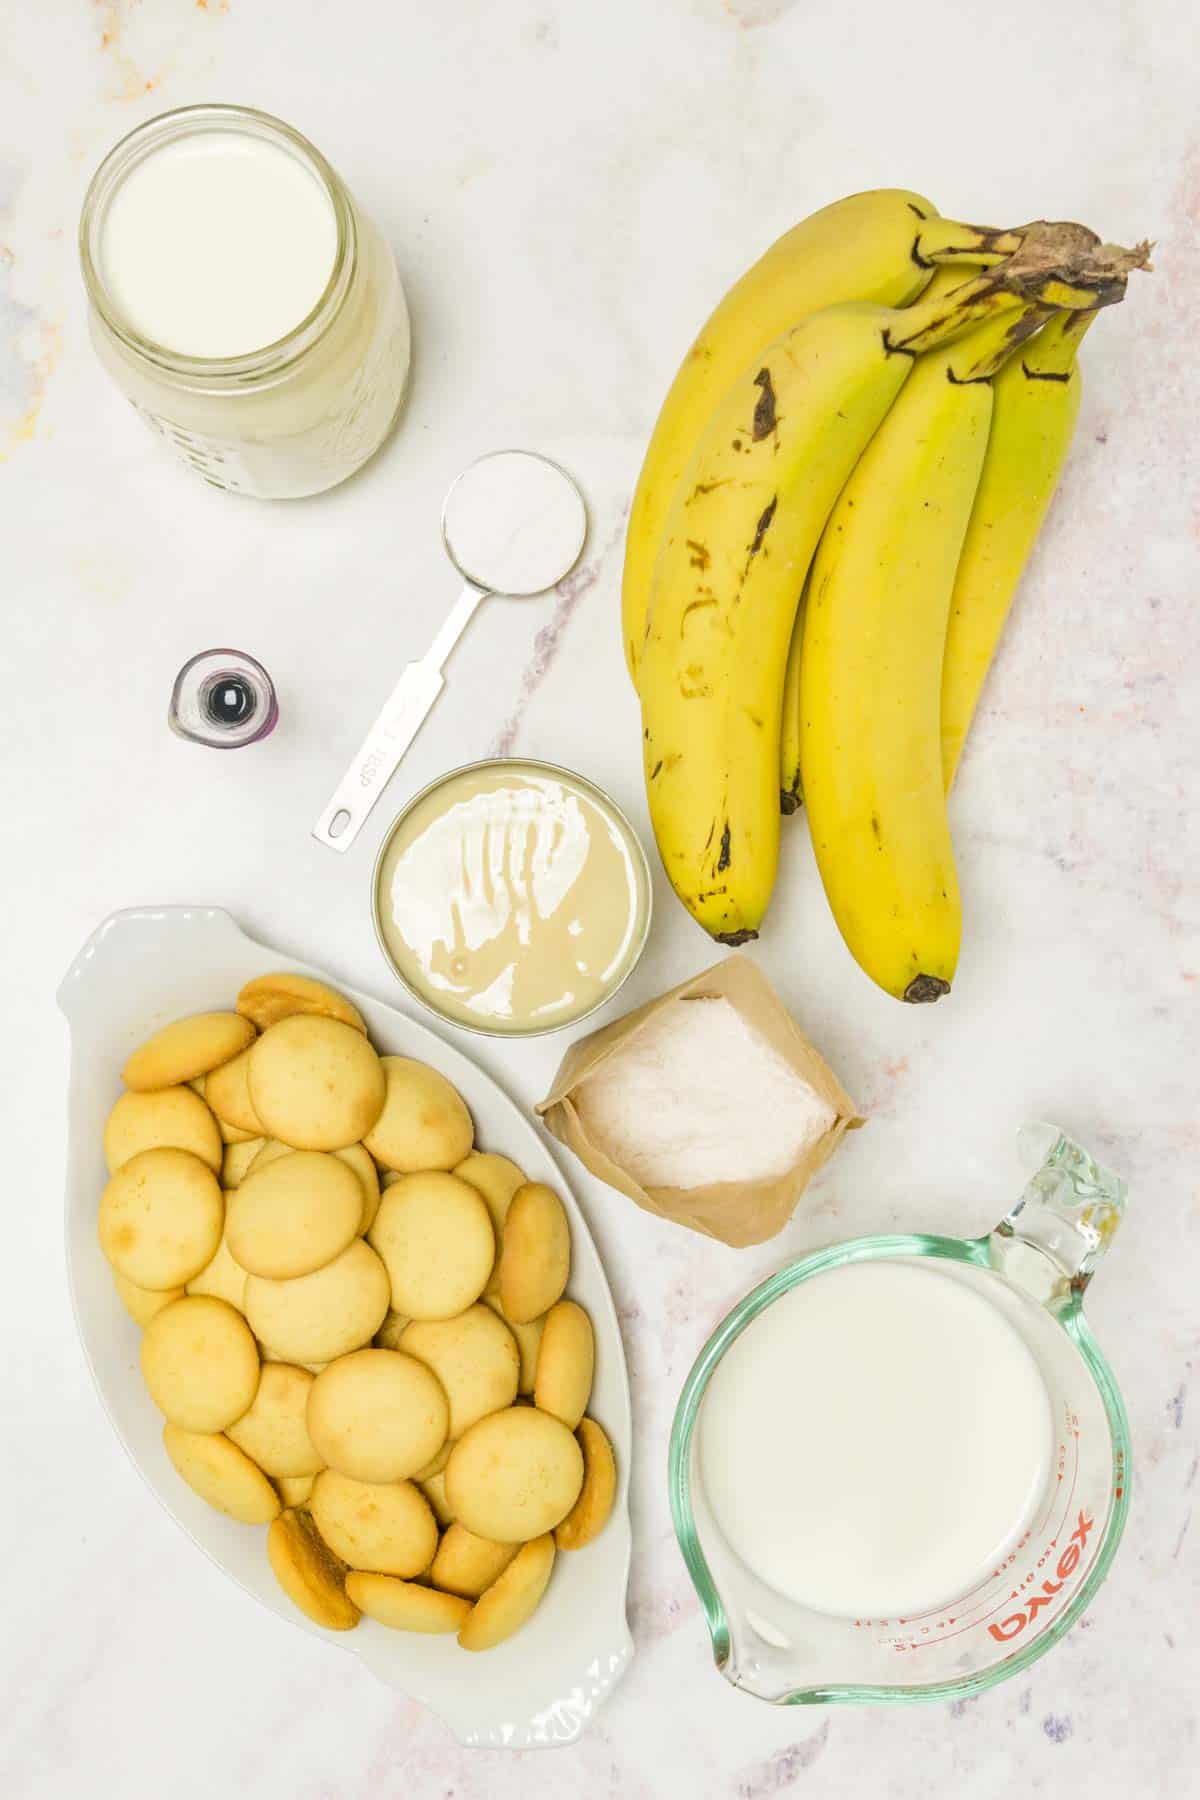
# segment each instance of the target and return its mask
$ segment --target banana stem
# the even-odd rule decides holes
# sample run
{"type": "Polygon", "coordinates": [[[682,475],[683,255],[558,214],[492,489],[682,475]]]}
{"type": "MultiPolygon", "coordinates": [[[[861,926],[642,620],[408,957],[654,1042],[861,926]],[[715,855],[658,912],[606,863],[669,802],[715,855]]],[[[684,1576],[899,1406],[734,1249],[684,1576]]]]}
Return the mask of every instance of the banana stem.
{"type": "Polygon", "coordinates": [[[1020,311],[1015,316],[1006,314],[985,324],[967,335],[960,344],[953,345],[947,355],[947,372],[951,380],[961,383],[987,380],[996,373],[1016,350],[1043,327],[1048,319],[1059,317],[1048,307],[1035,304],[1020,311]]]}
{"type": "Polygon", "coordinates": [[[1054,313],[1023,357],[1027,374],[1032,378],[1051,380],[1068,380],[1071,374],[1080,342],[1098,315],[1097,308],[1079,311],[1054,313]]]}
{"type": "Polygon", "coordinates": [[[1097,242],[1095,234],[1080,225],[1036,223],[1025,229],[1019,250],[948,294],[938,293],[909,307],[900,321],[884,330],[885,348],[915,354],[949,341],[981,320],[1035,303],[1053,310],[1090,312],[1123,299],[1128,275],[1133,269],[1149,269],[1149,243],[1144,241],[1130,250],[1097,242]]]}
{"type": "Polygon", "coordinates": [[[914,259],[923,264],[944,264],[963,263],[984,266],[994,265],[1020,248],[1023,235],[1022,230],[1004,230],[987,226],[978,226],[937,216],[923,221],[916,235],[913,248],[914,259]]]}
{"type": "Polygon", "coordinates": [[[1022,306],[1022,297],[1004,285],[1001,279],[1004,264],[952,289],[949,293],[938,292],[906,309],[901,322],[884,329],[885,348],[890,352],[920,353],[947,342],[987,318],[1013,312],[1022,306]]]}

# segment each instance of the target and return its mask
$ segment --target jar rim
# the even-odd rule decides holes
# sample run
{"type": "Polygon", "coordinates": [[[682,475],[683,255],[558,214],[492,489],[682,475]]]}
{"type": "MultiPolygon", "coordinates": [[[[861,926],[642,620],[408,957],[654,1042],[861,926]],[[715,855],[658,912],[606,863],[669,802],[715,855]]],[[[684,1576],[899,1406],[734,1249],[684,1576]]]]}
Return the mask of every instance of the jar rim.
{"type": "Polygon", "coordinates": [[[237,386],[279,373],[307,351],[329,329],[348,292],[357,254],[357,235],[352,204],[339,176],[321,153],[304,135],[277,117],[255,108],[206,102],[172,109],[152,117],[125,135],[109,151],[91,178],[81,210],[78,239],[81,268],[90,304],[108,331],[130,352],[165,373],[214,387],[237,386]],[[275,142],[306,165],[331,202],[336,230],[336,244],[328,281],[311,309],[279,339],[235,356],[212,358],[181,353],[139,332],[119,307],[104,278],[97,250],[101,224],[109,200],[133,167],[164,144],[198,131],[239,131],[275,142]]]}

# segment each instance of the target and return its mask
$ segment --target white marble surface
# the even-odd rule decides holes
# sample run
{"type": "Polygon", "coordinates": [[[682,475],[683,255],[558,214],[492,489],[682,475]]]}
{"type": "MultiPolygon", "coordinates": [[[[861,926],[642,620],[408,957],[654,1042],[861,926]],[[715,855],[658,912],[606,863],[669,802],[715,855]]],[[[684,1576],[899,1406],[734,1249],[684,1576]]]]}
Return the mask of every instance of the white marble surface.
{"type": "MultiPolygon", "coordinates": [[[[0,1786],[12,1797],[241,1793],[281,1800],[360,1796],[923,1794],[1196,1791],[1197,1342],[1196,717],[1199,695],[1194,459],[1200,157],[1188,8],[1129,0],[840,6],[772,0],[448,0],[441,6],[248,0],[49,0],[8,10],[0,40],[0,587],[4,597],[5,1073],[8,1238],[0,1268],[6,1432],[0,1786]],[[422,646],[455,589],[437,548],[437,506],[450,477],[476,452],[524,441],[577,470],[595,519],[584,566],[553,600],[492,605],[455,659],[451,687],[391,799],[448,765],[499,747],[564,760],[609,787],[642,826],[635,706],[621,667],[616,612],[623,506],[660,393],[696,322],[737,271],[782,227],[837,194],[882,181],[922,187],[946,213],[997,220],[1078,216],[1118,240],[1158,237],[1157,269],[1087,341],[1084,414],[1067,479],[1002,653],[953,804],[968,916],[962,975],[949,1003],[908,1012],[873,992],[840,949],[798,821],[760,960],[870,1116],[774,1244],[737,1254],[658,1224],[594,1183],[578,1182],[623,1311],[636,1412],[634,1668],[596,1727],[573,1751],[520,1758],[460,1752],[435,1720],[237,1593],[182,1540],[121,1457],[87,1382],[66,1302],[59,1208],[65,1031],[52,1003],[55,980],[101,915],[141,901],[213,901],[294,952],[388,996],[368,920],[366,874],[388,807],[345,862],[316,847],[307,828],[396,669],[422,646]],[[887,1226],[978,1232],[1002,1212],[1018,1180],[1012,1134],[1027,1114],[1058,1116],[1129,1176],[1134,1203],[1090,1308],[1129,1400],[1137,1452],[1134,1518],[1111,1578],[1082,1626],[1028,1677],[960,1708],[787,1713],[736,1695],[712,1672],[704,1627],[670,1531],[663,1468],[672,1401],[706,1330],[757,1277],[802,1247],[887,1226]],[[202,99],[248,100],[289,117],[324,147],[395,244],[415,314],[416,378],[401,433],[363,477],[321,502],[271,508],[218,496],[175,468],[104,380],[88,349],[74,251],[77,209],[89,171],[114,138],[157,109],[202,99]],[[163,721],[172,674],[191,651],[224,641],[258,653],[278,678],[284,722],[266,746],[225,758],[173,740],[163,721]]],[[[664,891],[653,946],[627,995],[640,1000],[704,964],[712,952],[664,891]]],[[[561,1050],[554,1041],[478,1057],[527,1103],[542,1092],[561,1050]]]]}

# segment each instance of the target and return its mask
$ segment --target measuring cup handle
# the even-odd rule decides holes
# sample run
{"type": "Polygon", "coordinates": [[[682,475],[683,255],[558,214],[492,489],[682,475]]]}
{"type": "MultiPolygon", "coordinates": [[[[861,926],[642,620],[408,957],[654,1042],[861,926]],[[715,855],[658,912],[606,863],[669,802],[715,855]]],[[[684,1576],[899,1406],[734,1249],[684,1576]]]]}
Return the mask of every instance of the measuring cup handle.
{"type": "Polygon", "coordinates": [[[995,1263],[1043,1304],[1052,1305],[1067,1295],[1082,1295],[1115,1233],[1124,1211],[1127,1195],[1126,1183],[1055,1126],[1036,1122],[1025,1126],[1017,1139],[1023,1159],[1035,1170],[1018,1200],[990,1236],[989,1243],[995,1263]]]}

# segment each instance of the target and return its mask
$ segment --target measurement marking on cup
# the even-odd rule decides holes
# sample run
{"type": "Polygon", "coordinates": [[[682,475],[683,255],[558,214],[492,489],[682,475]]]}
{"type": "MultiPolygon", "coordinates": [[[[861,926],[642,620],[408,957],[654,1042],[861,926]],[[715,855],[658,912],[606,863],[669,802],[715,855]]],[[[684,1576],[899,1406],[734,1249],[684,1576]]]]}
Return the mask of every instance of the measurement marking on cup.
{"type": "MultiPolygon", "coordinates": [[[[1058,1579],[1040,1574],[1058,1550],[1059,1542],[1072,1512],[1080,1464],[1078,1415],[1068,1407],[1064,1416],[1063,1435],[1056,1447],[1054,1478],[1043,1517],[1026,1531],[1001,1563],[982,1582],[962,1596],[953,1612],[948,1606],[897,1619],[896,1624],[910,1628],[924,1619],[938,1619],[937,1625],[924,1624],[916,1634],[880,1640],[899,1653],[944,1643],[986,1623],[1005,1607],[1016,1603],[1016,1610],[998,1625],[988,1624],[988,1632],[1000,1642],[1016,1636],[1046,1608],[1051,1606],[1077,1566],[1094,1521],[1081,1510],[1074,1530],[1053,1571],[1058,1579]],[[996,1582],[1020,1559],[1028,1543],[1040,1537],[1054,1511],[1072,1451],[1071,1479],[1062,1516],[1038,1557],[1015,1587],[1009,1587],[985,1610],[967,1618],[964,1609],[993,1600],[996,1582]]],[[[876,1629],[890,1625],[891,1620],[856,1620],[854,1624],[876,1629]]],[[[1123,1481],[1123,1458],[1119,1465],[1118,1481],[1123,1481]]]]}
{"type": "Polygon", "coordinates": [[[1059,1528],[1059,1532],[1055,1532],[1055,1541],[1070,1515],[1077,1484],[1079,1470],[1078,1425],[1078,1415],[1068,1414],[1068,1430],[1074,1451],[1074,1461],[1071,1478],[1071,1483],[1059,1528]]]}
{"type": "Polygon", "coordinates": [[[1053,1606],[1064,1587],[1079,1565],[1089,1535],[1094,1527],[1094,1520],[1081,1508],[1074,1530],[1056,1564],[1054,1578],[1046,1577],[1041,1584],[1041,1592],[1030,1594],[1011,1615],[999,1624],[989,1626],[989,1634],[999,1642],[1006,1642],[1020,1635],[1042,1610],[1053,1606]]]}
{"type": "MultiPolygon", "coordinates": [[[[1040,1534],[1047,1526],[1056,1501],[1057,1493],[1062,1490],[1058,1485],[1050,1488],[1047,1498],[1045,1512],[1035,1528],[1035,1535],[1040,1534]]],[[[1061,1484],[1065,1471],[1068,1446],[1066,1442],[1060,1442],[1056,1454],[1056,1483],[1061,1484]]]]}
{"type": "MultiPolygon", "coordinates": [[[[1074,1528],[1055,1566],[1054,1575],[1043,1578],[1040,1592],[1029,1593],[1009,1616],[998,1623],[988,1625],[988,1633],[998,1642],[1007,1642],[1021,1635],[1043,1610],[1054,1607],[1066,1585],[1079,1566],[1089,1536],[1094,1528],[1095,1520],[1081,1509],[1074,1528]]],[[[1003,1597],[981,1618],[958,1625],[957,1630],[929,1635],[924,1642],[899,1639],[891,1647],[900,1652],[942,1644],[982,1624],[1018,1596],[1018,1591],[1003,1597]]],[[[1050,1554],[1049,1546],[1036,1566],[1040,1569],[1050,1554]]],[[[922,1633],[932,1633],[934,1628],[924,1627],[922,1633]]],[[[1057,1540],[1052,1540],[1052,1547],[1056,1547],[1057,1540]]],[[[954,1618],[946,1623],[958,1623],[954,1618]]]]}

